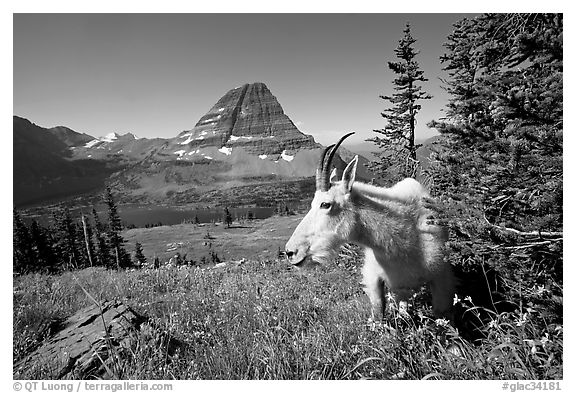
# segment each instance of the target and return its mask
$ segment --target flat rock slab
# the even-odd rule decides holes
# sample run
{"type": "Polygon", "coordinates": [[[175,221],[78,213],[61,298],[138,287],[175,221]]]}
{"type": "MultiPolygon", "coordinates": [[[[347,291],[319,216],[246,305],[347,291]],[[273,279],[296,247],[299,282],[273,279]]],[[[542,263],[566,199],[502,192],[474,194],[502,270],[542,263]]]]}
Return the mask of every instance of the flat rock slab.
{"type": "Polygon", "coordinates": [[[115,359],[121,352],[130,348],[145,318],[137,314],[127,306],[118,302],[105,302],[100,305],[93,305],[80,310],[62,324],[63,328],[51,337],[37,349],[28,356],[14,364],[14,379],[76,379],[113,378],[115,359]]]}

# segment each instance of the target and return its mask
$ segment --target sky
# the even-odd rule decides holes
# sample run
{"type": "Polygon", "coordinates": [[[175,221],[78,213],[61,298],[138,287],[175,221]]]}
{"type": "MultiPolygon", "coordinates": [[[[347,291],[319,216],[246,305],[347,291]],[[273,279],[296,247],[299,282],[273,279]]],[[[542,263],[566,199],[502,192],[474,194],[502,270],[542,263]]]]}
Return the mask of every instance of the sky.
{"type": "Polygon", "coordinates": [[[63,125],[94,136],[102,136],[111,132],[131,132],[140,137],[173,137],[184,130],[188,130],[229,90],[245,83],[264,82],[277,98],[286,113],[303,133],[313,135],[318,142],[328,145],[344,133],[356,131],[349,143],[358,143],[375,135],[373,131],[386,125],[381,113],[389,104],[378,96],[392,93],[394,74],[388,69],[387,62],[396,60],[394,50],[402,36],[406,23],[410,22],[418,53],[417,60],[429,81],[422,87],[435,98],[421,102],[422,108],[417,117],[416,139],[424,139],[437,133],[425,125],[431,120],[440,118],[448,97],[441,87],[440,77],[445,77],[439,59],[453,23],[467,15],[463,14],[13,14],[13,113],[44,127],[63,125]]]}

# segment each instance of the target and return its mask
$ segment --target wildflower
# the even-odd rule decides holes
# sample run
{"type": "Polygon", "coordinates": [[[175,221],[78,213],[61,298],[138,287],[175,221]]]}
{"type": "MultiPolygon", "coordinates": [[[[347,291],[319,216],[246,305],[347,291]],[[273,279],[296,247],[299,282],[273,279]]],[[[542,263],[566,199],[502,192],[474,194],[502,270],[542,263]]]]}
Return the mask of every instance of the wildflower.
{"type": "Polygon", "coordinates": [[[454,296],[453,303],[453,305],[455,305],[461,301],[461,300],[456,293],[454,296]]]}
{"type": "Polygon", "coordinates": [[[496,321],[495,320],[491,320],[488,325],[489,328],[492,329],[496,328],[498,326],[496,321]]]}
{"type": "Polygon", "coordinates": [[[520,316],[519,320],[516,322],[516,326],[519,327],[520,327],[527,323],[528,319],[528,313],[521,313],[520,316]]]}
{"type": "Polygon", "coordinates": [[[449,321],[447,319],[443,318],[438,318],[440,319],[436,319],[435,322],[437,326],[446,327],[450,326],[449,325],[449,321]]]}
{"type": "Polygon", "coordinates": [[[472,299],[470,296],[466,296],[464,300],[470,302],[471,304],[472,302],[473,304],[472,299]]]}
{"type": "Polygon", "coordinates": [[[530,351],[533,355],[534,354],[537,352],[536,344],[535,340],[527,339],[523,340],[525,342],[531,347],[530,351]]]}
{"type": "Polygon", "coordinates": [[[559,325],[554,328],[554,332],[558,334],[563,334],[563,326],[561,325],[559,325]]]}
{"type": "Polygon", "coordinates": [[[536,289],[536,295],[540,296],[548,292],[544,285],[539,285],[536,289]]]}
{"type": "Polygon", "coordinates": [[[542,337],[540,341],[543,348],[545,348],[546,344],[550,341],[548,333],[545,333],[543,337],[542,337]]]}

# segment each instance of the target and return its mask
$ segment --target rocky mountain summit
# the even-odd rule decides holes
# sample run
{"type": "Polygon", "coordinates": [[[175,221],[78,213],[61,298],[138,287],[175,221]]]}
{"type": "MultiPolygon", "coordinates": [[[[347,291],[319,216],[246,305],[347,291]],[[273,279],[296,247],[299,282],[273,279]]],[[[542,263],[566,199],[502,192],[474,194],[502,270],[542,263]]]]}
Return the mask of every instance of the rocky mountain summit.
{"type": "Polygon", "coordinates": [[[316,149],[321,147],[311,136],[302,134],[284,112],[279,102],[264,83],[258,82],[241,86],[229,91],[200,119],[192,130],[182,132],[176,139],[178,144],[190,151],[196,148],[208,146],[215,146],[228,149],[242,148],[247,154],[264,155],[280,155],[284,152],[295,152],[301,149],[316,149]]]}

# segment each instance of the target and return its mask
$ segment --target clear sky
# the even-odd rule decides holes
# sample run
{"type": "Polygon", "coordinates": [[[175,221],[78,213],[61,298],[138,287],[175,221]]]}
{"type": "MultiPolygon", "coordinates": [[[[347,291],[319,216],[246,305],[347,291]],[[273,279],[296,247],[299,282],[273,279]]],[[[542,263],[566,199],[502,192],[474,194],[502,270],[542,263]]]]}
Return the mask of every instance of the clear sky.
{"type": "Polygon", "coordinates": [[[452,24],[466,15],[462,14],[15,14],[13,21],[13,65],[14,113],[44,127],[63,125],[94,136],[101,136],[111,132],[131,132],[141,137],[173,137],[183,130],[191,129],[222,95],[236,86],[256,81],[265,82],[290,117],[302,132],[313,135],[319,143],[328,144],[345,132],[357,131],[352,142],[359,142],[373,135],[372,129],[382,128],[385,123],[380,114],[387,104],[378,95],[391,94],[393,74],[387,67],[387,62],[396,60],[394,52],[407,21],[411,23],[413,36],[418,40],[414,47],[421,52],[417,58],[429,81],[423,86],[435,99],[421,102],[423,108],[418,117],[417,139],[432,136],[436,132],[425,127],[428,121],[441,117],[447,97],[441,88],[439,77],[444,77],[438,57],[444,52],[443,44],[452,29],[452,24]]]}

